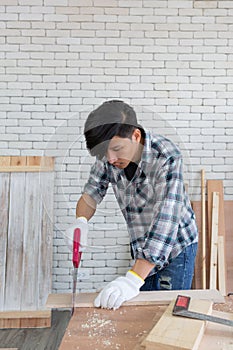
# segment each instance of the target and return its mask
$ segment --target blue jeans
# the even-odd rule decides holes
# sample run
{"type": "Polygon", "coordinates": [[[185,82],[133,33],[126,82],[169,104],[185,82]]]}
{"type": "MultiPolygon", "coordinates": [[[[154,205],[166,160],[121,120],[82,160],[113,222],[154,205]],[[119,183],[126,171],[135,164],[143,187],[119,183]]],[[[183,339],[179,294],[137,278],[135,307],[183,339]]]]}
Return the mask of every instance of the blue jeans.
{"type": "Polygon", "coordinates": [[[146,278],[145,280],[145,284],[141,287],[141,291],[166,290],[182,290],[191,288],[194,271],[195,259],[197,251],[197,243],[194,243],[185,248],[169,265],[155,274],[146,278]]]}

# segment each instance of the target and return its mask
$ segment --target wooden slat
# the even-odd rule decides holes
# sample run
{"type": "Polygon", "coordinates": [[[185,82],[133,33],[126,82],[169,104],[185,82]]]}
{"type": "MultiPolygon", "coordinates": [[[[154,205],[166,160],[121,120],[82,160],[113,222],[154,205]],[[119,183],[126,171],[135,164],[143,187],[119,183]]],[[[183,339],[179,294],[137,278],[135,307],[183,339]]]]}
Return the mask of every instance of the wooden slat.
{"type": "Polygon", "coordinates": [[[47,298],[52,289],[52,258],[53,260],[52,252],[53,230],[53,193],[54,173],[44,173],[40,175],[40,184],[41,206],[41,228],[38,247],[39,255],[38,278],[38,293],[39,301],[38,299],[39,307],[44,306],[47,300],[47,298]]]}
{"type": "Polygon", "coordinates": [[[8,328],[39,328],[50,327],[51,325],[51,311],[49,310],[38,310],[40,311],[36,311],[4,312],[0,312],[0,327],[1,329],[8,328]]]}
{"type": "MultiPolygon", "coordinates": [[[[225,241],[226,254],[225,256],[227,268],[227,286],[226,293],[233,292],[233,253],[232,249],[233,243],[233,236],[232,232],[233,224],[233,201],[224,201],[225,225],[226,232],[225,241]]],[[[198,249],[195,266],[195,270],[193,288],[199,289],[202,288],[202,273],[201,275],[202,267],[202,242],[201,219],[201,201],[192,201],[192,206],[196,216],[199,234],[199,240],[198,249]]],[[[208,275],[207,281],[209,285],[209,265],[208,263],[207,272],[207,277],[208,275]]],[[[209,242],[207,239],[207,254],[209,250],[210,252],[209,242]]]]}
{"type": "Polygon", "coordinates": [[[49,172],[54,170],[54,158],[52,157],[30,156],[23,156],[15,157],[17,156],[6,157],[2,156],[1,158],[0,156],[0,172],[49,172]]]}
{"type": "Polygon", "coordinates": [[[0,157],[0,168],[10,167],[11,159],[11,157],[9,156],[5,156],[3,157],[4,156],[0,157]]]}
{"type": "MultiPolygon", "coordinates": [[[[221,292],[224,294],[228,288],[227,283],[227,277],[226,273],[227,271],[226,250],[226,223],[224,204],[224,194],[223,181],[221,180],[207,180],[208,205],[208,223],[209,229],[211,226],[211,218],[212,194],[214,192],[218,192],[219,194],[219,216],[218,220],[219,224],[218,235],[223,237],[222,240],[222,244],[223,254],[221,262],[222,266],[222,270],[221,281],[222,281],[221,288],[221,292]]],[[[219,285],[218,288],[220,288],[219,285]]]]}
{"type": "Polygon", "coordinates": [[[205,289],[206,289],[207,285],[206,280],[206,210],[205,187],[205,172],[206,171],[202,170],[201,175],[201,195],[202,211],[201,215],[202,229],[202,288],[205,289]]]}
{"type": "MultiPolygon", "coordinates": [[[[184,294],[191,297],[193,299],[211,300],[215,303],[224,303],[224,299],[222,295],[216,290],[201,290],[166,291],[160,291],[142,292],[136,297],[127,302],[124,303],[124,306],[141,305],[165,305],[169,304],[172,300],[176,298],[178,294],[184,294]]],[[[72,306],[72,297],[71,293],[67,294],[50,294],[47,301],[46,306],[48,308],[68,308],[72,306]]],[[[79,308],[84,307],[93,307],[94,300],[99,293],[81,293],[76,295],[75,306],[79,308]]]]}
{"type": "Polygon", "coordinates": [[[5,293],[5,297],[4,310],[20,310],[21,293],[24,292],[24,288],[22,278],[22,264],[24,252],[23,251],[24,218],[25,196],[25,173],[16,173],[11,175],[10,200],[9,217],[8,238],[7,253],[6,276],[5,293]]]}
{"type": "Polygon", "coordinates": [[[222,295],[226,296],[227,295],[226,288],[226,280],[227,272],[225,269],[225,255],[224,238],[221,234],[219,237],[218,235],[218,283],[219,291],[220,291],[222,295]]]}
{"type": "Polygon", "coordinates": [[[11,157],[10,166],[13,167],[18,167],[22,168],[26,166],[27,161],[27,157],[25,156],[13,156],[11,157]]]}
{"type": "Polygon", "coordinates": [[[218,237],[219,217],[219,193],[217,192],[213,192],[212,211],[212,220],[211,241],[211,245],[210,266],[210,281],[209,285],[211,289],[216,289],[217,287],[217,265],[218,245],[218,237]]]}
{"type": "MultiPolygon", "coordinates": [[[[205,331],[205,333],[200,345],[199,350],[221,350],[219,349],[226,350],[232,350],[232,327],[230,327],[216,323],[208,322],[205,331]]],[[[232,320],[233,320],[233,313],[227,312],[221,312],[213,310],[212,313],[213,316],[227,319],[232,320]]]]}
{"type": "Polygon", "coordinates": [[[8,220],[8,216],[9,210],[8,212],[9,204],[9,178],[10,178],[9,174],[0,174],[0,310],[1,312],[4,308],[5,283],[6,267],[7,248],[7,244],[8,220]]]}
{"type": "Polygon", "coordinates": [[[39,200],[40,196],[39,177],[38,173],[26,173],[25,182],[25,206],[24,223],[23,246],[23,255],[22,274],[23,286],[25,286],[23,293],[22,292],[21,297],[20,310],[38,310],[38,281],[39,259],[39,237],[41,228],[40,211],[41,201],[39,200]]]}
{"type": "MultiPolygon", "coordinates": [[[[165,312],[157,323],[146,338],[142,343],[142,349],[149,350],[159,349],[162,350],[197,350],[202,338],[204,333],[205,323],[204,321],[182,318],[184,317],[173,316],[172,313],[175,301],[172,301],[165,312]]],[[[206,313],[210,313],[213,304],[209,301],[197,300],[191,300],[190,304],[189,309],[196,312],[206,313]]]]}

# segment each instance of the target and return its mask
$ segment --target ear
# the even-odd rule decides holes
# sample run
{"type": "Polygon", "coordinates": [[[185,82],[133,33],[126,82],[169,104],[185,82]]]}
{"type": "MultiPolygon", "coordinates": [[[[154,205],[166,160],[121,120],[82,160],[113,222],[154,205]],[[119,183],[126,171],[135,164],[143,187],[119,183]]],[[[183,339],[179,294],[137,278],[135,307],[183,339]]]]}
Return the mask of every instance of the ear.
{"type": "Polygon", "coordinates": [[[137,128],[136,128],[133,133],[132,136],[132,140],[137,142],[140,143],[141,139],[141,131],[137,128]]]}

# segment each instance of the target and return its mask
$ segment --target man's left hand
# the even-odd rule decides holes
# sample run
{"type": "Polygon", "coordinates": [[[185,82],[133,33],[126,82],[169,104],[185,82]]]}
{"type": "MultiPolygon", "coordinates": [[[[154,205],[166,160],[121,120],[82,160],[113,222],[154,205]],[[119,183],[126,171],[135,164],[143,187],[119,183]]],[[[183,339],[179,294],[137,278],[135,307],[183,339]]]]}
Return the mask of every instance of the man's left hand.
{"type": "Polygon", "coordinates": [[[99,294],[96,298],[94,302],[94,307],[99,307],[116,310],[121,306],[123,302],[127,301],[138,295],[141,287],[144,283],[144,280],[138,275],[133,271],[131,270],[126,273],[126,276],[119,277],[114,280],[107,285],[99,294]]]}

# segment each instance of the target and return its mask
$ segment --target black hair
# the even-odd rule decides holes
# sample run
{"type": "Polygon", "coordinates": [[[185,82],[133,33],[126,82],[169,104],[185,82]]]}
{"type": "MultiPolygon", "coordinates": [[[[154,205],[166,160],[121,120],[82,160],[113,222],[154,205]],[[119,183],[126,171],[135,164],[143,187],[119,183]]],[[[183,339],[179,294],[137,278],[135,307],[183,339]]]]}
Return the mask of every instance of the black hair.
{"type": "Polygon", "coordinates": [[[136,114],[133,108],[127,104],[122,101],[116,100],[112,100],[105,102],[96,109],[89,114],[84,127],[84,133],[86,141],[86,145],[92,156],[96,156],[100,159],[102,159],[106,153],[110,140],[115,136],[126,138],[131,138],[133,133],[136,128],[139,128],[144,138],[145,133],[144,129],[138,124],[136,114]]]}

